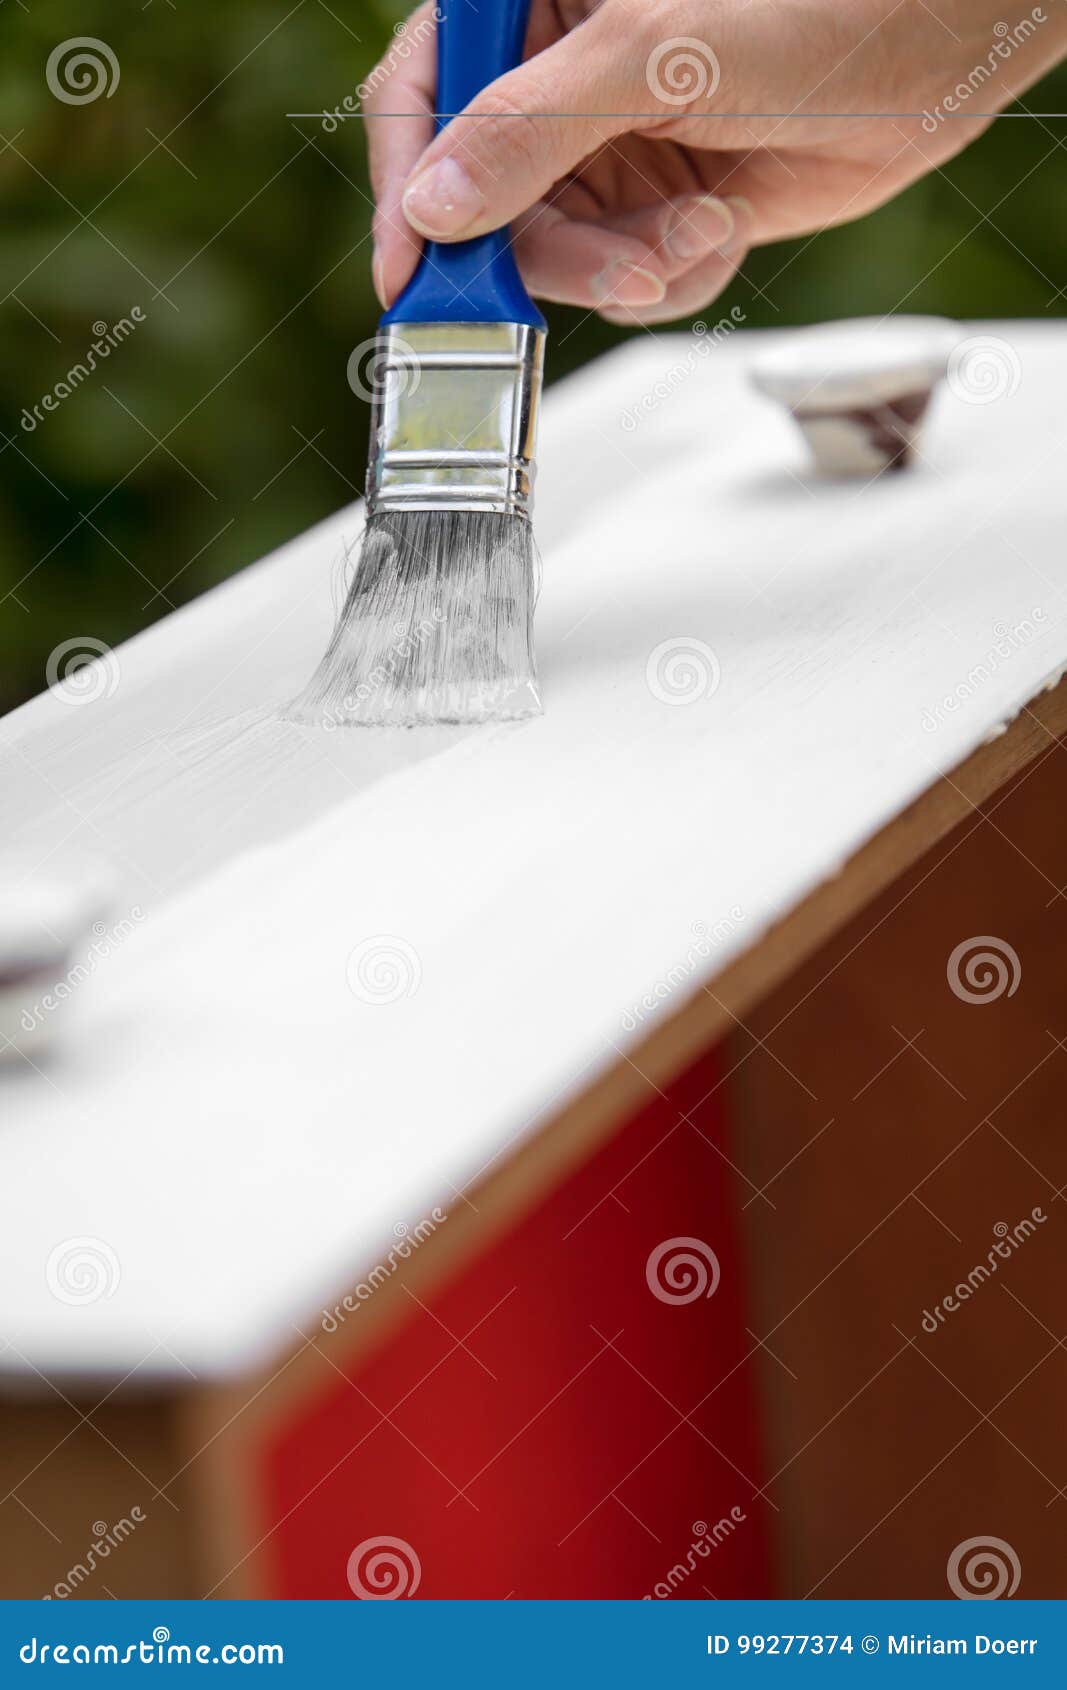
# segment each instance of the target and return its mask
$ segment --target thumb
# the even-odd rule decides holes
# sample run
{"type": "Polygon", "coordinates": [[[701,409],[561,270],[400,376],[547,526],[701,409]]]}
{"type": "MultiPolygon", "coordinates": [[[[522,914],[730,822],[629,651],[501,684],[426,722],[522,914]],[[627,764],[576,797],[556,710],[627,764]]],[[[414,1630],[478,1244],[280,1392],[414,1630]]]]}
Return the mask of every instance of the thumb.
{"type": "MultiPolygon", "coordinates": [[[[595,12],[585,22],[525,64],[494,82],[445,128],[419,160],[404,190],[402,205],[406,219],[421,235],[438,240],[466,239],[504,226],[550,193],[557,182],[610,139],[632,126],[632,120],[618,114],[634,111],[633,73],[618,26],[609,33],[599,21],[603,13],[595,12]]],[[[650,98],[642,77],[640,91],[643,106],[650,98]]]]}

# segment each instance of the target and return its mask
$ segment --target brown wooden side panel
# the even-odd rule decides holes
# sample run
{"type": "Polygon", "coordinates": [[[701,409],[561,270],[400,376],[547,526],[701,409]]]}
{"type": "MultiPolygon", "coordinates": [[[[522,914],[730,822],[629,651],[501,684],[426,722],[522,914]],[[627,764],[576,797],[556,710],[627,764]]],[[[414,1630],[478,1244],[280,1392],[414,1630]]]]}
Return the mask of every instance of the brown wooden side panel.
{"type": "Polygon", "coordinates": [[[190,1564],[194,1525],[181,1480],[170,1484],[181,1463],[173,1433],[173,1412],[163,1400],[75,1406],[56,1395],[49,1401],[3,1402],[0,1410],[0,1598],[82,1599],[188,1597],[197,1594],[190,1564]]]}
{"type": "MultiPolygon", "coordinates": [[[[742,1214],[770,1450],[770,1496],[777,1505],[782,1592],[796,1597],[937,1597],[951,1594],[949,1558],[970,1539],[1001,1539],[991,1552],[1004,1575],[974,1567],[1027,1597],[1062,1597],[1067,1589],[1067,1216],[1062,1189],[1067,1175],[1067,929],[1067,753],[1062,744],[946,838],[746,1018],[727,1059],[739,1162],[756,1189],[741,1190],[742,1214]],[[979,1000],[969,1002],[949,985],[967,962],[949,964],[957,945],[980,937],[1001,960],[962,985],[979,1000]]],[[[960,1580],[974,1552],[962,1550],[960,1580]]]]}

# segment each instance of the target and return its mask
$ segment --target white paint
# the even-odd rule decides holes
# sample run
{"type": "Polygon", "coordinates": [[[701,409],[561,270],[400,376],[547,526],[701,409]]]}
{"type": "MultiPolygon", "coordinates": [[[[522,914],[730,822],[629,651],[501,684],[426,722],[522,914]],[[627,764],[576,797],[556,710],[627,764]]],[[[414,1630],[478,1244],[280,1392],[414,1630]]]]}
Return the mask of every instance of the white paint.
{"type": "Polygon", "coordinates": [[[711,976],[1042,687],[1067,657],[1067,561],[1061,539],[1067,332],[1000,325],[1022,360],[1019,389],[994,405],[971,406],[942,391],[921,468],[864,487],[807,482],[802,441],[746,379],[753,336],[697,356],[683,339],[643,337],[550,395],[543,430],[538,528],[546,563],[539,636],[545,718],[495,729],[321,733],[267,720],[267,710],[299,689],[328,636],[335,557],[360,520],[350,510],[121,649],[117,691],[75,709],[46,694],[1,723],[0,831],[44,857],[62,841],[114,861],[122,908],[143,905],[146,918],[88,982],[62,1050],[47,1071],[0,1075],[0,1214],[4,1368],[126,1373],[224,1372],[277,1349],[389,1252],[398,1225],[412,1226],[506,1154],[561,1098],[643,1036],[656,1010],[711,976]],[[49,1290],[46,1266],[64,1240],[100,1241],[101,1296],[73,1305],[49,1290]],[[696,668],[692,704],[665,698],[651,654],[671,640],[715,654],[717,685],[696,668]],[[352,988],[371,942],[385,953],[388,1002],[352,988]],[[998,628],[1032,627],[989,667],[998,628]],[[662,384],[673,393],[650,409],[642,400],[662,384]]]}

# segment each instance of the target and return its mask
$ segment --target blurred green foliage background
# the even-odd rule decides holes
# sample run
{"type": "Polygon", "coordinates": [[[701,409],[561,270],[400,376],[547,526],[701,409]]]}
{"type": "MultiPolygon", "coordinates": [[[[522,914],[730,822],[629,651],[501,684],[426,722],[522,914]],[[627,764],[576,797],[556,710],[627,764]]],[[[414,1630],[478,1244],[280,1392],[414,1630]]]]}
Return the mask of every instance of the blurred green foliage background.
{"type": "MultiPolygon", "coordinates": [[[[36,0],[4,7],[0,77],[3,471],[0,481],[0,710],[42,689],[51,648],[76,634],[115,644],[354,497],[362,485],[366,413],[345,380],[349,352],[372,333],[378,314],[369,276],[369,192],[359,120],[326,134],[317,120],[287,116],[336,108],[372,70],[405,8],[382,0],[118,0],[36,0]],[[111,96],[69,105],[51,94],[44,74],[52,48],[75,35],[100,36],[114,52],[122,74],[111,96]],[[96,323],[116,324],[138,306],[145,321],[31,433],[19,422],[90,348],[96,323]]],[[[968,317],[1064,315],[1067,259],[1065,124],[1014,119],[999,123],[957,161],[869,219],[804,243],[757,252],[717,311],[740,303],[751,327],[903,309],[968,317]]],[[[557,377],[623,337],[580,312],[555,310],[551,375],[557,377]]],[[[1067,72],[1062,69],[1027,98],[1035,109],[1067,108],[1067,72]]]]}

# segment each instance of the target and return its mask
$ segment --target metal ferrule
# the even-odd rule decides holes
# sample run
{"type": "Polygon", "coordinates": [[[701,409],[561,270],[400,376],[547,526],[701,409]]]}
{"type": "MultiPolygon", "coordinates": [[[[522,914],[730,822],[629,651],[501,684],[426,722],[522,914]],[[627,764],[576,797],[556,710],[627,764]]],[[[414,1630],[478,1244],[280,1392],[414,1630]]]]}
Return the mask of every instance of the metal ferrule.
{"type": "Polygon", "coordinates": [[[532,505],[536,432],[542,386],[545,333],[532,327],[505,323],[391,324],[380,329],[376,349],[367,494],[368,512],[453,509],[529,516],[532,505]]]}

